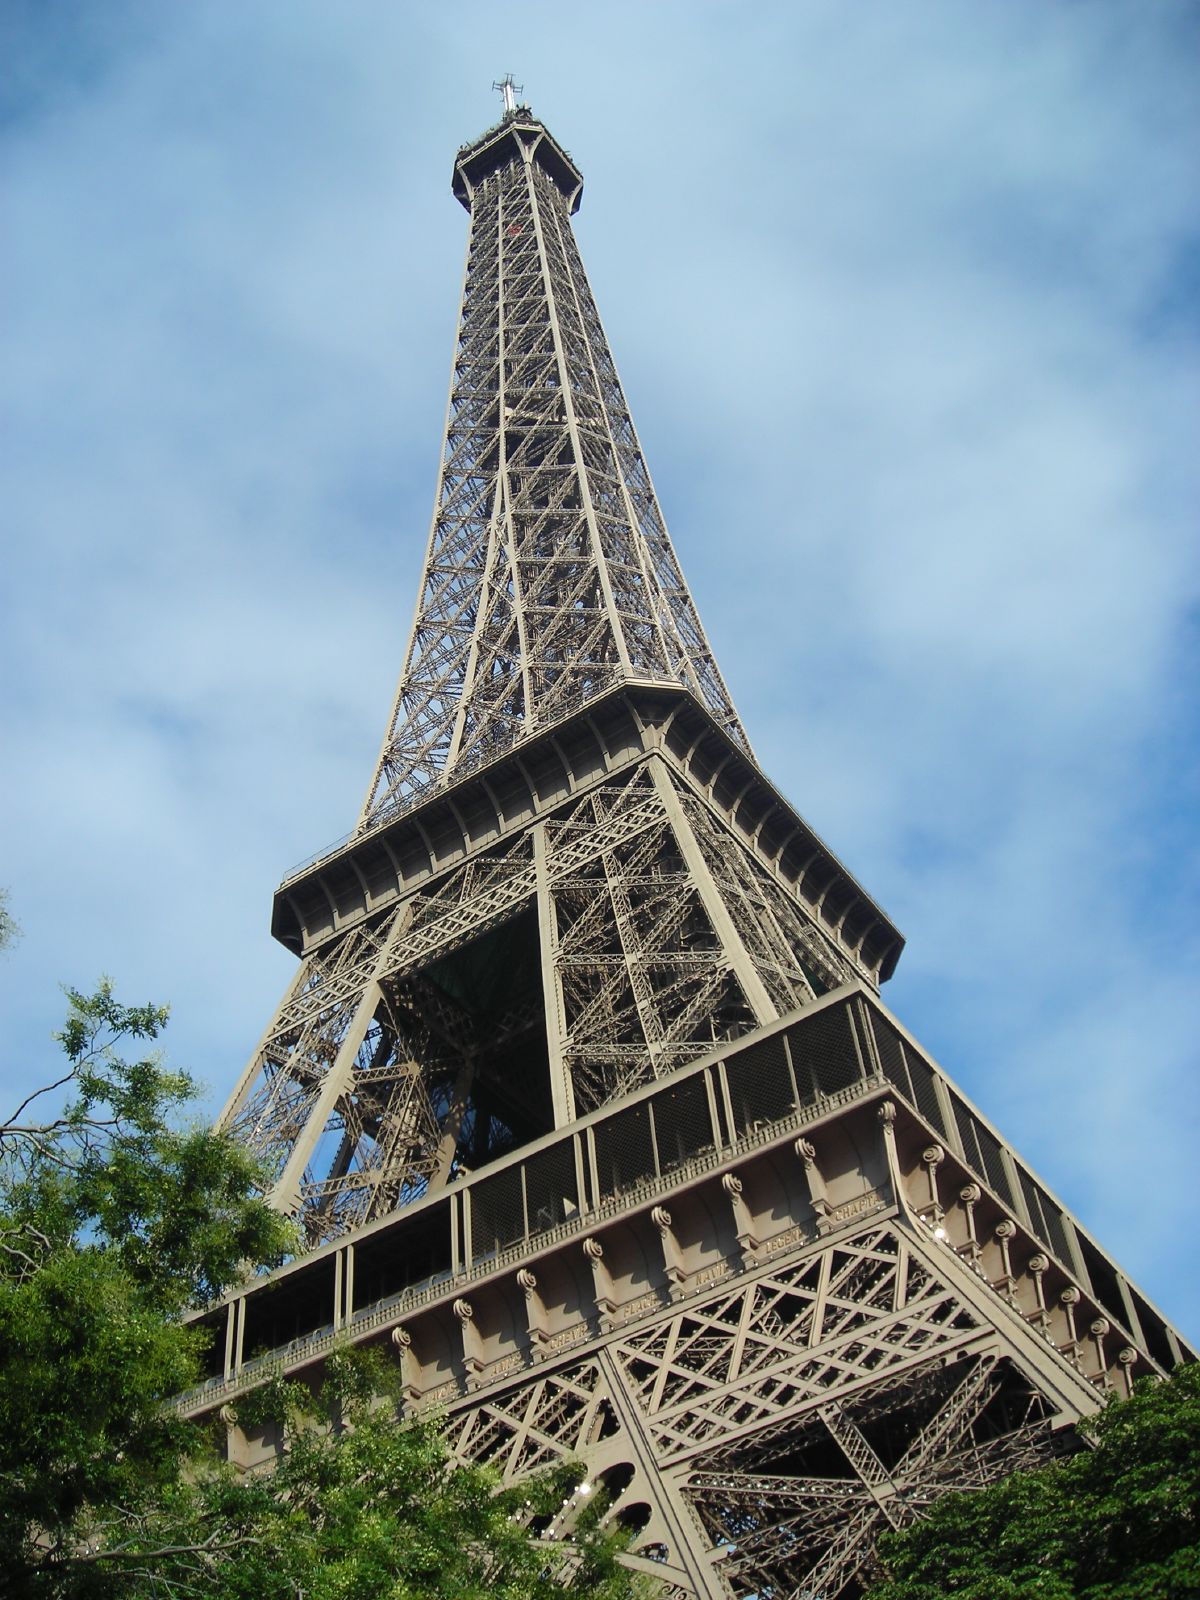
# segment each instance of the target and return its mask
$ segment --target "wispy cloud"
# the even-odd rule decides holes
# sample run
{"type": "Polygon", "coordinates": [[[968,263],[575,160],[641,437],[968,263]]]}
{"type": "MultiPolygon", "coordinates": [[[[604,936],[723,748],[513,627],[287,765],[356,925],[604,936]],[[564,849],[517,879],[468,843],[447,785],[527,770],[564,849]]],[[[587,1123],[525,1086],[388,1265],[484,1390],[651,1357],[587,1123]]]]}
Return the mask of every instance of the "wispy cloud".
{"type": "Polygon", "coordinates": [[[3,628],[6,880],[26,938],[0,966],[10,1076],[38,1075],[59,1009],[55,986],[110,970],[131,995],[174,999],[173,1049],[225,1093],[291,969],[264,932],[270,891],[283,869],[349,827],[366,783],[403,647],[428,515],[466,228],[446,186],[453,149],[494,117],[486,86],[509,66],[583,167],[588,187],[577,230],[685,567],[762,762],[910,936],[889,1001],[1169,1312],[1200,1332],[1200,1290],[1179,1271],[1177,1241],[1193,1210],[1197,843],[1195,698],[1197,265],[1193,17],[1176,7],[1016,4],[848,9],[840,5],[460,6],[449,12],[300,0],[286,8],[120,6],[9,10],[10,95],[0,133],[13,254],[3,385],[8,563],[3,628]]]}

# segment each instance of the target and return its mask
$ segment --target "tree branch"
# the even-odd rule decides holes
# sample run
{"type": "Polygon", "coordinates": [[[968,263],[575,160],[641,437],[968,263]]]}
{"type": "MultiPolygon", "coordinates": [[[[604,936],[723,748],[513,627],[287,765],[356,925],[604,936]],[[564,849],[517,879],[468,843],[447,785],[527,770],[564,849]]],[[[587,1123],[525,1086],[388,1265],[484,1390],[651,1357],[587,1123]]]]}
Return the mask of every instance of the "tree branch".
{"type": "Polygon", "coordinates": [[[102,1548],[74,1547],[60,1564],[79,1563],[90,1564],[115,1560],[146,1562],[170,1556],[180,1556],[224,1553],[263,1542],[258,1536],[246,1534],[222,1538],[219,1528],[202,1541],[183,1544],[165,1545],[154,1549],[142,1550],[134,1548],[136,1541],[131,1539],[122,1544],[102,1548]]]}

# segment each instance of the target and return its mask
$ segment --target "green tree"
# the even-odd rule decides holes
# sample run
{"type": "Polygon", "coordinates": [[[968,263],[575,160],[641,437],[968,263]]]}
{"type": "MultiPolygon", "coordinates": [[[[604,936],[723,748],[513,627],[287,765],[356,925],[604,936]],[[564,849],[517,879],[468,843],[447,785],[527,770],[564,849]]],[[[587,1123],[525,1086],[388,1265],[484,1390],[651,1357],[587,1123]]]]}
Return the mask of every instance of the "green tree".
{"type": "Polygon", "coordinates": [[[622,1539],[599,1528],[603,1501],[586,1490],[581,1467],[569,1464],[505,1488],[487,1467],[451,1463],[442,1431],[435,1420],[398,1425],[388,1364],[375,1354],[344,1351],[327,1364],[325,1386],[316,1398],[301,1386],[277,1381],[240,1403],[239,1419],[248,1425],[270,1418],[284,1423],[289,1446],[271,1475],[240,1477],[215,1467],[193,1484],[145,1535],[178,1552],[160,1561],[158,1578],[183,1593],[189,1584],[217,1600],[347,1600],[363,1595],[394,1600],[545,1600],[565,1596],[623,1600],[648,1590],[617,1562],[622,1539]],[[219,1524],[228,1544],[241,1540],[235,1559],[203,1547],[207,1531],[219,1524]],[[537,1533],[562,1514],[570,1517],[571,1537],[562,1543],[541,1540],[537,1533]]]}
{"type": "Polygon", "coordinates": [[[162,1401],[196,1380],[199,1338],[176,1320],[187,1305],[216,1296],[242,1273],[244,1261],[277,1262],[294,1243],[291,1225],[254,1196],[256,1166],[233,1142],[200,1127],[176,1129],[171,1117],[196,1094],[189,1076],[167,1069],[154,1052],[126,1061],[117,1050],[129,1041],[153,1041],[167,1022],[164,1007],[120,1005],[107,981],[90,997],[68,990],[69,1017],[59,1038],[66,1060],[58,1079],[25,1100],[0,1128],[0,1571],[12,1591],[70,1592],[58,1581],[79,1567],[102,1528],[115,1519],[130,1524],[150,1513],[159,1494],[179,1478],[196,1441],[162,1401]],[[45,1104],[62,1105],[56,1115],[37,1114],[45,1104]]]}
{"type": "Polygon", "coordinates": [[[927,1519],[881,1540],[880,1554],[886,1577],[869,1589],[866,1600],[1047,1600],[1194,1600],[1200,1593],[1200,1365],[1181,1366],[1169,1380],[1142,1379],[1128,1401],[1112,1403],[1082,1426],[1092,1448],[1032,1471],[1015,1474],[979,1492],[946,1494],[933,1505],[927,1519]]]}
{"type": "Polygon", "coordinates": [[[599,1529],[599,1499],[581,1495],[581,1470],[569,1466],[507,1489],[487,1469],[453,1464],[436,1425],[398,1426],[387,1362],[346,1352],[333,1359],[320,1394],[276,1380],[241,1402],[241,1420],[270,1419],[287,1430],[289,1447],[274,1474],[241,1477],[221,1459],[213,1437],[179,1418],[165,1402],[198,1379],[201,1337],[179,1320],[182,1310],[217,1296],[253,1263],[272,1264],[296,1244],[293,1226],[255,1197],[259,1171],[243,1149],[204,1128],[174,1126],[196,1087],[153,1053],[120,1051],[158,1036],[167,1020],[163,1007],[121,1005],[106,982],[90,997],[70,990],[62,1072],[0,1125],[0,1592],[34,1600],[103,1600],[211,1596],[218,1600],[351,1600],[359,1595],[404,1600],[492,1595],[511,1600],[567,1595],[623,1600],[639,1591],[617,1559],[618,1541],[599,1529]],[[550,1545],[537,1536],[565,1504],[574,1513],[572,1542],[550,1545]]]}

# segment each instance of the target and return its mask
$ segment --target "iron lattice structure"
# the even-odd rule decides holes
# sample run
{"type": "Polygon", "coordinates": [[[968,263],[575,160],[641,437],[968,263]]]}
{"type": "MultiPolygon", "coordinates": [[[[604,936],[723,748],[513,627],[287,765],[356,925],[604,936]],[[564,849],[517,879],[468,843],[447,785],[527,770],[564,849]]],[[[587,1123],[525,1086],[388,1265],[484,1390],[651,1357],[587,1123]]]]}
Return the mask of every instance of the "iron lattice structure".
{"type": "MultiPolygon", "coordinates": [[[[335,1339],[384,1340],[402,1366],[407,1405],[445,1408],[457,1452],[516,1476],[564,1456],[583,1456],[635,1537],[630,1557],[679,1596],[853,1597],[870,1571],[876,1531],[919,1517],[934,1494],[977,1485],[1070,1443],[1072,1424],[1111,1388],[1185,1357],[1179,1339],[877,1001],[903,944],[889,920],[760,771],[746,741],[673,552],[569,224],[583,186],[577,167],[526,107],[511,106],[498,126],[458,153],[453,183],[472,223],[439,486],[412,634],[378,764],[354,835],[286,880],[275,897],[274,932],[300,959],[294,979],[220,1118],[273,1175],[275,1201],[301,1218],[309,1253],[205,1314],[215,1333],[210,1377],[181,1407],[203,1415],[276,1366],[315,1376],[335,1339]]],[[[230,1426],[230,1452],[248,1465],[269,1457],[279,1441],[230,1426]]],[[[570,1505],[544,1536],[570,1531],[570,1505]]]]}
{"type": "Polygon", "coordinates": [[[580,197],[583,179],[541,124],[515,114],[459,156],[454,187],[471,214],[471,230],[436,507],[406,663],[359,827],[376,826],[439,781],[481,765],[536,730],[562,720],[607,688],[639,679],[690,686],[743,748],[746,740],[676,560],[569,222],[580,197]]]}

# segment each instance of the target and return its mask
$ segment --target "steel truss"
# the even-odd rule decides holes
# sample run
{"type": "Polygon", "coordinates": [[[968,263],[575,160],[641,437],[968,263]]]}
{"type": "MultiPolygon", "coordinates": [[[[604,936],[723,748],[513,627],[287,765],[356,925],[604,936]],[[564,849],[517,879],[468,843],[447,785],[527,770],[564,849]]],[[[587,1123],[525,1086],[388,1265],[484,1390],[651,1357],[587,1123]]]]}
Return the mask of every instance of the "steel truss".
{"type": "MultiPolygon", "coordinates": [[[[615,1494],[609,1516],[636,1531],[635,1562],[657,1571],[679,1595],[774,1595],[827,1600],[855,1595],[872,1570],[874,1542],[881,1528],[905,1526],[946,1488],[977,1487],[1062,1449],[1053,1431],[1059,1410],[955,1286],[894,1222],[883,1222],[684,1305],[669,1308],[583,1357],[452,1409],[452,1438],[459,1457],[495,1466],[507,1481],[566,1458],[584,1458],[592,1478],[615,1494]]],[[[549,1533],[565,1536],[579,1507],[567,1506],[549,1533]]]]}
{"type": "Polygon", "coordinates": [[[572,194],[537,156],[548,135],[529,118],[516,117],[506,159],[472,189],[470,237],[436,506],[411,636],[379,763],[360,817],[360,828],[371,828],[448,775],[481,765],[537,729],[564,719],[618,681],[635,679],[686,684],[744,747],[747,743],[675,557],[569,222],[572,194]]]}
{"type": "MultiPolygon", "coordinates": [[[[877,1532],[918,1518],[936,1493],[982,1485],[1053,1450],[1120,1371],[1168,1367],[1173,1334],[1134,1350],[1122,1329],[1157,1326],[1045,1192],[891,1024],[872,1026],[868,1013],[901,948],[900,935],[756,767],[675,558],[569,224],[583,180],[543,126],[521,106],[457,157],[454,187],[472,219],[437,499],[411,637],[379,761],[353,839],[288,877],[277,896],[275,929],[301,964],[219,1121],[263,1160],[276,1204],[299,1215],[316,1256],[297,1265],[274,1313],[252,1285],[224,1305],[224,1357],[205,1385],[235,1391],[253,1365],[282,1355],[314,1367],[339,1337],[389,1339],[410,1404],[444,1407],[459,1456],[494,1465],[507,1481],[565,1457],[583,1458],[633,1537],[631,1562],[662,1577],[667,1596],[853,1600],[870,1572],[877,1532]],[[919,1125],[899,1155],[890,1100],[869,1153],[862,1106],[894,1090],[919,1125]]],[[[544,1536],[567,1535],[578,1507],[567,1503],[544,1536]]],[[[265,1460],[268,1446],[241,1436],[242,1464],[265,1460]]]]}
{"type": "Polygon", "coordinates": [[[516,838],[502,853],[481,852],[378,920],[362,922],[304,961],[220,1123],[254,1149],[274,1177],[277,1200],[300,1213],[314,1245],[422,1195],[428,1188],[693,1060],[700,1053],[808,1002],[853,975],[850,963],[790,890],[773,877],[665,759],[657,755],[598,785],[516,838]],[[514,992],[498,1010],[480,961],[498,963],[514,992]],[[524,1081],[508,1071],[513,1044],[524,1041],[524,1081]],[[530,925],[523,943],[509,933],[525,915],[530,925]]]}

